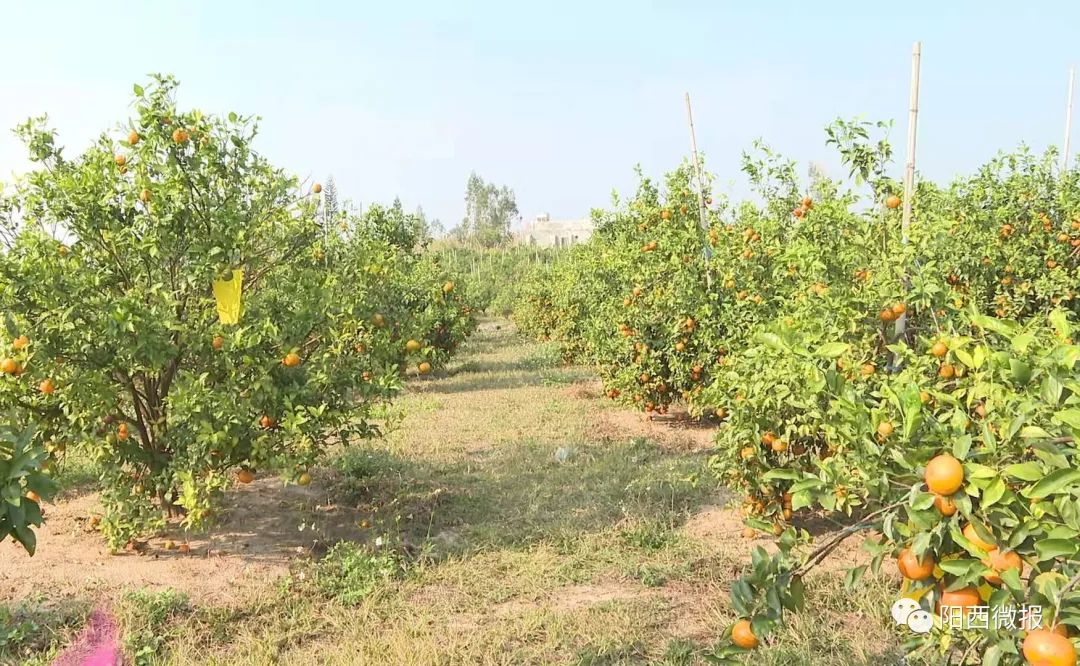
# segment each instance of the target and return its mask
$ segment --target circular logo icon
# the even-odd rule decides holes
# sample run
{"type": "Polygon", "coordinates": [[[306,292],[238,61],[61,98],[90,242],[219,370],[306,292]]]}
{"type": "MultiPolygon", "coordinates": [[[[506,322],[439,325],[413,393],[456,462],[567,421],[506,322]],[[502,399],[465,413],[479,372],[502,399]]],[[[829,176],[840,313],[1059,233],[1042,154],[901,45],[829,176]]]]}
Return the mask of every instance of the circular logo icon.
{"type": "Polygon", "coordinates": [[[920,609],[914,611],[908,616],[906,624],[914,633],[921,634],[925,634],[930,632],[934,625],[934,620],[932,615],[924,610],[920,609]]]}
{"type": "Polygon", "coordinates": [[[894,603],[891,610],[891,614],[894,620],[897,625],[903,625],[907,624],[908,617],[914,612],[919,609],[919,605],[915,600],[908,598],[901,598],[894,603]]]}

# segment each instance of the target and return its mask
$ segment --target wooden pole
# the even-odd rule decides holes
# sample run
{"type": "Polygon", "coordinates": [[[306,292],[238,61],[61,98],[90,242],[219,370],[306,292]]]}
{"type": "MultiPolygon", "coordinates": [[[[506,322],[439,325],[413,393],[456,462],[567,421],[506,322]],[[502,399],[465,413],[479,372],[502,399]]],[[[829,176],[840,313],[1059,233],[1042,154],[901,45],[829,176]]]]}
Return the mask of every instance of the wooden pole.
{"type": "MultiPolygon", "coordinates": [[[[915,181],[916,147],[921,59],[921,42],[915,42],[912,49],[912,64],[909,97],[909,119],[907,143],[907,154],[904,181],[904,193],[901,229],[902,243],[907,244],[912,214],[912,209],[915,181]]],[[[895,329],[897,340],[903,339],[906,329],[906,312],[897,319],[895,329]]]]}
{"type": "MultiPolygon", "coordinates": [[[[701,164],[698,154],[690,97],[687,91],[685,98],[692,153],[698,183],[699,215],[699,226],[705,235],[704,246],[704,258],[708,261],[712,255],[711,248],[709,244],[708,233],[709,228],[707,217],[705,186],[701,164]]],[[[707,268],[706,273],[707,286],[711,286],[711,274],[707,268]]]]}
{"type": "Polygon", "coordinates": [[[1075,67],[1071,67],[1069,71],[1069,77],[1066,114],[1065,133],[1063,148],[1061,168],[1062,174],[1068,170],[1068,164],[1070,148],[1072,128],[1072,114],[1075,78],[1075,67]]]}
{"type": "Polygon", "coordinates": [[[911,75],[907,156],[904,185],[904,197],[902,221],[902,230],[903,242],[907,242],[912,212],[912,202],[914,189],[916,154],[916,144],[918,115],[921,54],[921,42],[917,42],[913,45],[912,54],[912,66],[911,75]]]}

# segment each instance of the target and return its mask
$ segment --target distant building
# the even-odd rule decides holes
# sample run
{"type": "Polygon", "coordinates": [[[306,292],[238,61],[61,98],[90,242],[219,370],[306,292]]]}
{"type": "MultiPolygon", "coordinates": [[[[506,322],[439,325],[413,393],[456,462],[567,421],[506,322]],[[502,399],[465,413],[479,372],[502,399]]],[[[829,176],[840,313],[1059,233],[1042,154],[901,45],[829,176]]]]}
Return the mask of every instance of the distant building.
{"type": "Polygon", "coordinates": [[[565,220],[551,220],[549,215],[545,213],[536,217],[534,221],[525,225],[520,235],[521,240],[524,244],[535,245],[543,247],[567,247],[584,242],[592,235],[594,227],[592,220],[588,218],[565,220]]]}

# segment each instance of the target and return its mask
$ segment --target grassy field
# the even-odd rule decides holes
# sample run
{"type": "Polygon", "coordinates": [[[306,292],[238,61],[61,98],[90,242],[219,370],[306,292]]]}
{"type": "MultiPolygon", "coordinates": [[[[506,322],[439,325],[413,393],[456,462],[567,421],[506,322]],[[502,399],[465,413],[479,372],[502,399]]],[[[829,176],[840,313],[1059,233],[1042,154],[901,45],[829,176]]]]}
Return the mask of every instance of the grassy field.
{"type": "MultiPolygon", "coordinates": [[[[728,585],[747,563],[750,546],[725,493],[696,480],[708,452],[709,431],[680,423],[656,424],[617,409],[599,397],[599,387],[586,370],[561,366],[556,350],[519,339],[505,321],[486,322],[457,362],[442,375],[418,382],[384,415],[389,433],[381,441],[339,452],[319,474],[329,501],[354,511],[359,537],[295,561],[270,584],[239,586],[211,601],[186,594],[184,584],[120,587],[108,591],[130,654],[141,664],[705,664],[711,647],[734,617],[728,603],[728,585]]],[[[871,577],[855,592],[844,591],[838,577],[825,572],[810,579],[811,609],[791,623],[775,644],[756,652],[753,663],[843,665],[897,663],[898,636],[886,620],[895,587],[885,578],[871,577]]],[[[44,663],[69,639],[96,600],[91,590],[56,599],[43,594],[6,604],[12,632],[0,636],[0,659],[7,663],[44,663]]]]}

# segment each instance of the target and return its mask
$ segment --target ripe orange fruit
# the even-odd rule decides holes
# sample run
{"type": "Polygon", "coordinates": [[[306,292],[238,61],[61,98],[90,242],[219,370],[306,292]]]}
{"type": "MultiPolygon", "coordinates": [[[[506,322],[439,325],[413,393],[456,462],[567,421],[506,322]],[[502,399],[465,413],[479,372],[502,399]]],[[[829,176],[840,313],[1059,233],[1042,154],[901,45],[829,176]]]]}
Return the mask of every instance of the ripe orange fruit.
{"type": "Polygon", "coordinates": [[[761,437],[762,443],[766,445],[770,445],[777,440],[777,436],[770,431],[766,431],[761,437]]]}
{"type": "Polygon", "coordinates": [[[422,375],[426,375],[430,373],[432,369],[431,364],[425,361],[420,363],[417,367],[418,367],[418,372],[422,375]]]}
{"type": "Polygon", "coordinates": [[[1030,632],[1024,640],[1022,647],[1023,654],[1030,666],[1077,666],[1077,655],[1075,647],[1069,639],[1051,630],[1039,628],[1030,632]]]}
{"type": "Polygon", "coordinates": [[[125,166],[127,159],[125,155],[121,154],[117,154],[114,158],[114,161],[117,166],[121,167],[125,166]]]}
{"type": "Polygon", "coordinates": [[[994,571],[985,575],[985,580],[992,585],[999,585],[1003,582],[1000,574],[1007,570],[1012,569],[1022,570],[1023,566],[1023,562],[1018,554],[1013,551],[1003,551],[995,549],[990,551],[987,559],[983,560],[983,563],[994,571]]]}
{"type": "Polygon", "coordinates": [[[666,220],[670,219],[670,212],[666,209],[665,209],[661,211],[661,219],[666,220]]]}
{"type": "Polygon", "coordinates": [[[886,207],[890,209],[894,209],[898,208],[901,204],[901,200],[899,196],[895,195],[891,195],[885,200],[886,207]]]}
{"type": "Polygon", "coordinates": [[[176,128],[172,133],[172,139],[175,143],[180,144],[184,143],[188,141],[189,137],[188,133],[184,130],[180,128],[176,128]]]}
{"type": "Polygon", "coordinates": [[[219,350],[223,348],[224,338],[219,335],[213,338],[212,343],[212,348],[215,350],[219,350]]]}
{"type": "Polygon", "coordinates": [[[891,308],[893,314],[897,316],[902,315],[906,312],[906,304],[902,302],[899,302],[894,304],[891,308]]]}
{"type": "Polygon", "coordinates": [[[863,376],[866,377],[872,376],[876,371],[876,367],[871,363],[867,363],[862,365],[860,371],[863,376]]]}
{"type": "Polygon", "coordinates": [[[32,490],[26,491],[25,498],[35,503],[40,503],[41,499],[39,494],[32,490]]]}
{"type": "Polygon", "coordinates": [[[55,390],[55,385],[50,378],[46,378],[39,384],[39,388],[40,392],[47,395],[51,395],[55,390]]]}
{"type": "Polygon", "coordinates": [[[131,130],[129,134],[127,139],[129,144],[133,146],[139,142],[140,138],[139,134],[135,130],[131,130]]]}
{"type": "Polygon", "coordinates": [[[754,457],[756,452],[754,448],[748,446],[741,449],[740,453],[741,459],[747,460],[754,457]]]}
{"type": "Polygon", "coordinates": [[[879,314],[879,319],[884,322],[890,322],[896,320],[896,315],[891,308],[884,308],[879,314]]]}
{"type": "Polygon", "coordinates": [[[877,427],[877,433],[881,439],[885,439],[889,437],[894,432],[894,428],[893,424],[889,421],[882,421],[877,427]]]}
{"type": "Polygon", "coordinates": [[[919,396],[920,402],[924,404],[928,404],[932,398],[928,392],[924,391],[920,391],[919,396]]]}
{"type": "Polygon", "coordinates": [[[639,297],[642,295],[643,291],[641,287],[634,287],[632,291],[632,295],[635,297],[639,297]]]}
{"type": "Polygon", "coordinates": [[[117,438],[122,441],[127,440],[129,436],[129,429],[127,423],[122,423],[118,426],[117,433],[117,438]]]}
{"type": "Polygon", "coordinates": [[[317,183],[315,183],[312,188],[312,191],[316,194],[317,194],[321,193],[322,189],[322,188],[321,184],[317,183]]]}
{"type": "Polygon", "coordinates": [[[948,496],[954,494],[962,487],[964,479],[964,470],[959,460],[949,454],[941,454],[929,461],[924,474],[924,480],[930,492],[939,495],[948,496]]]}
{"type": "Polygon", "coordinates": [[[297,480],[297,484],[301,486],[307,486],[311,483],[312,479],[311,475],[307,472],[302,472],[299,476],[297,480]]]}
{"type": "Polygon", "coordinates": [[[944,363],[940,366],[938,376],[944,379],[949,379],[953,378],[956,373],[954,366],[948,363],[944,363]]]}
{"type": "Polygon", "coordinates": [[[805,214],[805,210],[801,207],[799,207],[794,209],[792,213],[794,217],[798,218],[802,218],[805,214]]]}
{"type": "Polygon", "coordinates": [[[957,608],[967,608],[976,607],[982,605],[982,601],[978,589],[974,587],[967,587],[956,590],[950,591],[943,591],[940,599],[938,603],[939,609],[947,606],[957,608]]]}
{"type": "Polygon", "coordinates": [[[287,367],[295,367],[301,364],[301,359],[298,354],[290,351],[283,359],[281,363],[287,367]]]}
{"type": "Polygon", "coordinates": [[[770,444],[771,448],[774,452],[781,453],[787,451],[788,447],[788,444],[782,440],[777,439],[770,444]]]}
{"type": "Polygon", "coordinates": [[[275,424],[275,420],[267,415],[264,414],[261,418],[259,422],[264,429],[268,429],[272,428],[275,424]]]}
{"type": "Polygon", "coordinates": [[[444,284],[442,289],[444,293],[448,294],[454,291],[455,287],[454,283],[449,281],[444,284]]]}
{"type": "Polygon", "coordinates": [[[931,355],[940,358],[945,356],[948,351],[948,347],[943,341],[935,342],[930,351],[931,355]]]}
{"type": "Polygon", "coordinates": [[[934,505],[944,517],[952,517],[957,511],[957,506],[955,502],[951,497],[939,495],[935,495],[934,505]]]}
{"type": "Polygon", "coordinates": [[[746,539],[754,539],[757,533],[753,528],[747,527],[743,529],[743,537],[746,539]]]}
{"type": "Polygon", "coordinates": [[[901,573],[904,577],[914,581],[920,581],[928,579],[933,575],[936,563],[933,557],[930,553],[924,553],[923,558],[918,558],[910,548],[904,548],[898,557],[897,562],[898,567],[901,573]]]}
{"type": "Polygon", "coordinates": [[[144,203],[148,203],[150,201],[152,194],[149,189],[143,189],[139,195],[139,200],[144,203]]]}
{"type": "Polygon", "coordinates": [[[677,342],[674,347],[676,352],[680,352],[680,353],[685,351],[686,347],[685,343],[681,342],[677,342]]]}
{"type": "Polygon", "coordinates": [[[415,353],[421,349],[421,343],[415,339],[411,339],[406,342],[405,348],[408,353],[415,353]]]}
{"type": "Polygon", "coordinates": [[[802,207],[805,209],[809,210],[812,206],[812,199],[809,197],[805,197],[802,201],[802,207]]]}
{"type": "Polygon", "coordinates": [[[737,647],[748,650],[756,648],[759,644],[759,640],[753,632],[752,626],[750,621],[745,619],[741,619],[732,627],[732,641],[737,647]]]}
{"type": "Polygon", "coordinates": [[[978,535],[973,525],[969,523],[969,524],[965,526],[962,532],[964,537],[983,550],[990,552],[998,549],[997,545],[993,543],[985,541],[978,535]]]}
{"type": "Polygon", "coordinates": [[[245,468],[237,471],[236,477],[239,482],[243,484],[248,484],[252,482],[255,478],[254,473],[250,470],[245,468]]]}
{"type": "Polygon", "coordinates": [[[27,347],[30,342],[29,338],[25,335],[21,335],[14,340],[13,339],[12,345],[15,350],[21,350],[27,347]]]}

